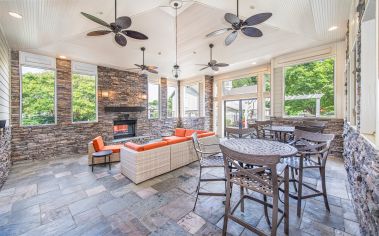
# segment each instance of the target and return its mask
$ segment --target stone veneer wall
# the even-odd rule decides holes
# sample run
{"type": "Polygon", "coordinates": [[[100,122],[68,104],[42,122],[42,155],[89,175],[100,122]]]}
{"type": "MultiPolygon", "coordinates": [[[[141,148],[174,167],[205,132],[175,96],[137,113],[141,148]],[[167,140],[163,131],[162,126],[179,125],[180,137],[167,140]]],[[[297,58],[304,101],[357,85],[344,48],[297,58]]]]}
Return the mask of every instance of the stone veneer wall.
{"type": "MultiPolygon", "coordinates": [[[[361,22],[367,1],[360,0],[357,9],[359,19],[358,22],[358,32],[356,36],[356,41],[357,53],[355,73],[356,73],[356,83],[357,91],[356,98],[357,128],[353,127],[346,123],[344,129],[344,151],[343,155],[352,199],[354,204],[354,209],[357,215],[360,225],[362,235],[379,235],[379,153],[374,144],[372,143],[360,133],[360,117],[361,109],[360,105],[361,91],[361,22]]],[[[346,54],[346,58],[349,59],[350,48],[348,48],[346,54]]],[[[349,26],[348,24],[347,38],[349,39],[349,26]]],[[[347,94],[347,84],[345,84],[346,89],[347,94]]]]}
{"type": "Polygon", "coordinates": [[[10,127],[6,127],[3,131],[0,131],[0,190],[8,175],[11,164],[11,157],[10,159],[11,153],[11,129],[10,127]]]}
{"type": "Polygon", "coordinates": [[[379,235],[379,153],[368,140],[367,140],[354,128],[346,124],[344,130],[344,152],[345,166],[347,173],[352,198],[356,214],[360,224],[362,235],[379,235]]]}
{"type": "Polygon", "coordinates": [[[314,121],[320,121],[327,122],[326,127],[324,131],[324,133],[328,133],[335,134],[335,138],[331,146],[331,154],[337,157],[342,158],[343,148],[343,132],[344,120],[342,119],[337,119],[315,118],[278,118],[272,117],[271,120],[272,120],[274,124],[289,125],[293,126],[301,124],[303,120],[314,121]]]}
{"type": "MultiPolygon", "coordinates": [[[[66,156],[75,153],[86,153],[87,149],[87,143],[95,137],[99,135],[103,136],[106,142],[113,140],[113,121],[126,113],[110,113],[104,111],[104,107],[109,106],[142,106],[147,107],[147,102],[148,81],[146,77],[139,76],[138,74],[106,67],[98,66],[98,122],[88,123],[72,123],[71,118],[71,61],[61,59],[57,59],[56,63],[57,77],[56,81],[57,91],[57,124],[40,126],[26,127],[20,127],[20,83],[19,52],[11,51],[11,106],[12,114],[11,119],[12,131],[11,148],[13,161],[28,159],[39,159],[54,158],[60,156],[66,156]],[[109,97],[101,97],[101,91],[109,91],[109,97]]],[[[147,110],[142,112],[134,112],[128,113],[131,119],[137,119],[137,135],[147,135],[152,136],[156,135],[157,131],[164,133],[172,132],[176,127],[181,126],[179,118],[167,118],[167,79],[161,78],[161,119],[148,119],[147,110]]],[[[185,119],[183,127],[197,129],[211,128],[211,119],[210,111],[206,108],[207,117],[185,119]]],[[[212,94],[205,95],[206,100],[206,104],[211,104],[212,94]]],[[[212,92],[208,85],[206,91],[211,94],[212,92]]],[[[209,78],[208,83],[212,83],[209,78]]]]}

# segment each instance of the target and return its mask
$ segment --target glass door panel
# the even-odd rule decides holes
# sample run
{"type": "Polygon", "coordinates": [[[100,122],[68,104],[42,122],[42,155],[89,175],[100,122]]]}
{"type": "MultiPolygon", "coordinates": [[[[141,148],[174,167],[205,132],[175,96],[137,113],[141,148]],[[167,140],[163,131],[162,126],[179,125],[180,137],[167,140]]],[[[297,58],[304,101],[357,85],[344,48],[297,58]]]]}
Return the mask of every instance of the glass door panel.
{"type": "Polygon", "coordinates": [[[244,128],[248,128],[248,124],[250,123],[254,123],[255,120],[257,120],[257,99],[249,99],[247,100],[240,100],[241,104],[242,110],[241,108],[242,116],[242,120],[241,125],[240,127],[244,128]]]}
{"type": "Polygon", "coordinates": [[[238,100],[234,101],[225,101],[225,105],[224,110],[225,108],[224,117],[225,120],[224,125],[226,127],[230,127],[239,128],[240,126],[240,119],[241,121],[240,112],[240,101],[238,100]]]}

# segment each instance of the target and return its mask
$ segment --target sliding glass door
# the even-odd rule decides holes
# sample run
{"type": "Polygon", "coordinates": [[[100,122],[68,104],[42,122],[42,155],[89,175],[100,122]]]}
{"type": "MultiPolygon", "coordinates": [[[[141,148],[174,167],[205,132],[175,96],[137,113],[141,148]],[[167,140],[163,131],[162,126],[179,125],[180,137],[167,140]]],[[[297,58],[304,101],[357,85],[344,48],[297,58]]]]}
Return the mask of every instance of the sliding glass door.
{"type": "Polygon", "coordinates": [[[230,100],[224,101],[224,128],[226,127],[241,128],[247,128],[249,123],[253,123],[257,118],[257,100],[255,97],[254,99],[250,99],[230,100]]]}

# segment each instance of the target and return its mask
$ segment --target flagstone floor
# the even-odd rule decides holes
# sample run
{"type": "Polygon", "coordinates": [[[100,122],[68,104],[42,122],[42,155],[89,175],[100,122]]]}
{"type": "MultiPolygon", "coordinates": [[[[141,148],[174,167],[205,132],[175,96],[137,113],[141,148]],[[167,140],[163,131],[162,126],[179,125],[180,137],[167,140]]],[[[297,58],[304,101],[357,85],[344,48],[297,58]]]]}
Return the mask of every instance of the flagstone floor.
{"type": "MultiPolygon", "coordinates": [[[[5,184],[0,192],[0,235],[177,235],[221,235],[224,209],[223,198],[201,196],[194,213],[192,210],[195,199],[195,191],[197,183],[198,163],[193,163],[187,166],[137,185],[119,173],[120,165],[115,163],[109,172],[108,167],[96,166],[93,174],[87,164],[86,156],[67,158],[47,161],[28,161],[15,163],[5,184]]],[[[342,160],[330,158],[327,165],[327,186],[331,208],[330,214],[325,210],[323,200],[319,198],[306,200],[303,206],[301,219],[296,217],[296,201],[290,201],[290,235],[359,235],[359,228],[346,187],[346,176],[342,160]]],[[[245,213],[237,212],[247,221],[263,229],[268,229],[263,216],[263,208],[257,204],[246,202],[245,213]]],[[[251,232],[230,221],[228,228],[230,235],[253,235],[251,232]]],[[[206,191],[224,191],[223,184],[210,183],[201,187],[206,191]]],[[[321,183],[314,172],[308,172],[306,180],[319,188],[321,183]]],[[[222,170],[216,171],[212,170],[205,174],[215,176],[222,175],[222,170]]],[[[234,196],[238,197],[238,191],[235,187],[234,196]]],[[[281,225],[279,235],[283,234],[281,225]]]]}

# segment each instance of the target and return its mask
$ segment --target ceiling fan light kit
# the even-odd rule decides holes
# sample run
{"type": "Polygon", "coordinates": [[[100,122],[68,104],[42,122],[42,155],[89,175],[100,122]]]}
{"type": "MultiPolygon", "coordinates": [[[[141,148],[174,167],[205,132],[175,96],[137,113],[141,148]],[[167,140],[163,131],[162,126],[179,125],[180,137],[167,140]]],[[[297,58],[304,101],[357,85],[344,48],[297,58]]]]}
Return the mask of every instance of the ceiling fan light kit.
{"type": "Polygon", "coordinates": [[[245,20],[241,20],[239,17],[239,0],[237,0],[237,15],[230,13],[226,13],[224,17],[225,21],[231,24],[231,27],[226,28],[217,30],[210,33],[205,36],[210,37],[222,34],[229,31],[233,31],[225,38],[225,45],[228,46],[235,41],[240,30],[244,35],[251,37],[262,37],[263,33],[258,28],[252,27],[262,23],[269,19],[272,15],[272,13],[262,13],[254,15],[250,17],[245,20]]]}
{"type": "Polygon", "coordinates": [[[147,40],[148,38],[147,36],[139,32],[131,30],[126,30],[131,26],[132,22],[132,21],[130,17],[126,16],[117,17],[117,0],[115,0],[115,22],[109,24],[106,22],[94,16],[87,13],[81,12],[82,15],[86,17],[86,18],[99,24],[107,28],[106,30],[99,30],[93,31],[88,33],[87,36],[100,36],[108,34],[113,32],[115,34],[114,39],[117,44],[123,47],[126,46],[127,42],[126,36],[139,40],[147,40]]]}

